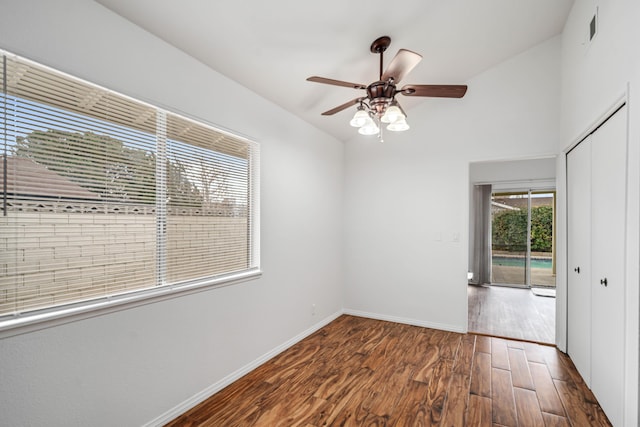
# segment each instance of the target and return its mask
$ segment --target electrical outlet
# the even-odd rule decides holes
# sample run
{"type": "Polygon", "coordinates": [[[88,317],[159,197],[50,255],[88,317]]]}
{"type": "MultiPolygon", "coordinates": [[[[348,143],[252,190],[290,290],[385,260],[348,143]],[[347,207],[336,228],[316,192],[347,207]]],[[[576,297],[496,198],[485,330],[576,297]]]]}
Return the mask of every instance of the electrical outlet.
{"type": "Polygon", "coordinates": [[[312,304],[311,309],[311,313],[312,315],[316,315],[316,304],[312,304]]]}

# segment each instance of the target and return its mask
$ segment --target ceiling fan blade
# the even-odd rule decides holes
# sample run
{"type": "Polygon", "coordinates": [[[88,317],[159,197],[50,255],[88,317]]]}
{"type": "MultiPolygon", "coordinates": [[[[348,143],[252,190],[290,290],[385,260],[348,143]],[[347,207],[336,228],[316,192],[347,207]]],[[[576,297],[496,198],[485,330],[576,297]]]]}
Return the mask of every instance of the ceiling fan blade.
{"type": "Polygon", "coordinates": [[[393,78],[396,84],[400,82],[422,59],[421,55],[405,49],[400,49],[396,55],[389,64],[387,68],[381,77],[381,81],[386,81],[390,78],[393,78]]]}
{"type": "Polygon", "coordinates": [[[306,79],[308,81],[326,84],[339,86],[348,87],[356,89],[366,89],[367,86],[358,83],[354,83],[326,78],[315,76],[313,76],[306,79]]]}
{"type": "Polygon", "coordinates": [[[361,98],[356,98],[345,103],[330,110],[323,112],[322,115],[327,116],[332,115],[345,109],[351,106],[355,105],[359,103],[366,98],[362,97],[359,97],[361,98]]]}
{"type": "Polygon", "coordinates": [[[399,92],[405,95],[410,96],[435,97],[458,98],[462,98],[465,94],[467,90],[467,85],[405,85],[399,92]]]}

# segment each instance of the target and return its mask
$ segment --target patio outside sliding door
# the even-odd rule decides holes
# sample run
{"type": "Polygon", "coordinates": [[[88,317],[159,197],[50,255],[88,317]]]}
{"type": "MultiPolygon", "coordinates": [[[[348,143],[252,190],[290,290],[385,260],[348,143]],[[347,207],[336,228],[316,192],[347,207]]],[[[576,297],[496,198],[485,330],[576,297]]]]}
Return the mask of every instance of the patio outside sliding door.
{"type": "Polygon", "coordinates": [[[492,226],[492,284],[527,287],[532,286],[555,286],[554,249],[553,229],[554,221],[554,192],[534,192],[530,191],[493,193],[491,206],[492,226]]]}
{"type": "Polygon", "coordinates": [[[493,193],[492,198],[492,240],[491,244],[492,250],[492,284],[499,284],[521,286],[527,286],[527,267],[526,269],[528,246],[528,220],[529,200],[528,193],[493,193]]]}

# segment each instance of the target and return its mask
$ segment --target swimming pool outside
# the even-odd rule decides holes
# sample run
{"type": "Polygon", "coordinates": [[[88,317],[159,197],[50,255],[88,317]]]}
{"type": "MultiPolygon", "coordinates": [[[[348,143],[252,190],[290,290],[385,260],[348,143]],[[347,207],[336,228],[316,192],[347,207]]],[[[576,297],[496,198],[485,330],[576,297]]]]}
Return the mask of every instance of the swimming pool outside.
{"type": "MultiPolygon", "coordinates": [[[[494,266],[517,267],[525,267],[525,256],[492,256],[492,263],[494,266]]],[[[545,268],[552,269],[552,259],[544,257],[531,257],[531,268],[545,268]]]]}
{"type": "MultiPolygon", "coordinates": [[[[526,281],[525,272],[525,257],[523,253],[516,253],[500,252],[492,254],[492,277],[491,282],[495,284],[512,285],[525,285],[526,281]]],[[[531,260],[530,279],[530,285],[535,286],[555,287],[556,279],[551,256],[544,253],[537,252],[532,254],[531,260]]]]}

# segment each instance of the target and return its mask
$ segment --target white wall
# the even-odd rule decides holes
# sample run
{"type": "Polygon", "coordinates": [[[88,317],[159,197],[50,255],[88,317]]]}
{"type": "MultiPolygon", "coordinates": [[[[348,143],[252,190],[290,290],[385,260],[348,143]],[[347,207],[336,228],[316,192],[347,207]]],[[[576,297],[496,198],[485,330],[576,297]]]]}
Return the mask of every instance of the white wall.
{"type": "MultiPolygon", "coordinates": [[[[637,394],[638,291],[640,162],[640,112],[633,105],[640,82],[637,42],[640,38],[638,1],[600,1],[601,30],[595,44],[582,48],[584,17],[593,10],[595,0],[576,1],[563,38],[553,38],[473,78],[463,100],[429,100],[408,113],[412,131],[387,136],[385,144],[358,136],[347,143],[344,158],[342,144],[92,2],[77,0],[24,0],[3,3],[0,19],[0,47],[144,100],[182,111],[262,142],[262,263],[264,274],[261,279],[11,337],[0,340],[0,410],[2,425],[137,425],[151,421],[259,359],[340,310],[344,306],[351,311],[459,331],[467,330],[466,287],[470,162],[555,155],[576,140],[631,83],[627,271],[627,372],[631,378],[627,384],[627,425],[634,425],[637,394]],[[312,317],[310,306],[317,303],[318,314],[312,317]]],[[[558,160],[558,185],[563,185],[563,159],[558,160]]]]}
{"type": "Polygon", "coordinates": [[[408,113],[411,131],[400,134],[388,134],[384,143],[358,136],[346,143],[345,214],[345,306],[348,312],[366,313],[372,316],[458,331],[467,331],[467,294],[469,191],[469,163],[475,161],[553,156],[557,153],[559,131],[560,81],[560,37],[555,37],[485,72],[469,81],[467,95],[461,100],[431,99],[408,113]]]}
{"type": "MultiPolygon", "coordinates": [[[[638,366],[639,304],[640,214],[640,107],[640,51],[637,44],[640,39],[640,2],[633,0],[583,0],[576,1],[566,23],[562,38],[562,126],[558,149],[565,152],[599,121],[603,119],[606,112],[620,97],[628,95],[629,132],[628,136],[626,250],[625,365],[625,426],[638,426],[638,366]],[[588,25],[595,11],[598,6],[599,24],[598,35],[590,44],[587,40],[588,25]]],[[[566,254],[566,198],[566,156],[560,155],[557,164],[559,221],[558,228],[558,255],[566,254]]],[[[557,326],[557,337],[566,337],[566,313],[562,304],[566,299],[566,257],[558,260],[557,283],[558,287],[557,326]]],[[[566,348],[565,340],[559,342],[560,348],[566,348]]]]}
{"type": "Polygon", "coordinates": [[[75,0],[31,0],[3,2],[0,17],[0,47],[132,96],[184,112],[260,141],[262,152],[262,278],[256,280],[74,322],[0,340],[0,426],[140,425],[151,421],[226,379],[341,311],[342,307],[342,232],[343,144],[296,118],[91,1],[75,0]],[[311,304],[317,304],[317,315],[311,315],[311,304]]]}

